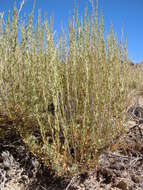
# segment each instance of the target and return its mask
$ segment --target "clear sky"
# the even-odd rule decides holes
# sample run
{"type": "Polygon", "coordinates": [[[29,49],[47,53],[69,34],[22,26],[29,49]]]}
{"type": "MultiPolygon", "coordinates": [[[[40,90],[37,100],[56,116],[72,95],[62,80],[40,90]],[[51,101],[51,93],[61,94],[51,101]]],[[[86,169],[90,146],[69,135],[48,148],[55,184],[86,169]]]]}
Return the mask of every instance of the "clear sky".
{"type": "MultiPolygon", "coordinates": [[[[99,0],[99,13],[101,9],[102,10],[104,17],[104,19],[105,29],[108,33],[110,24],[112,22],[114,29],[115,33],[116,31],[119,39],[120,39],[121,29],[124,28],[124,32],[127,36],[127,43],[128,47],[129,57],[132,61],[138,62],[143,61],[143,0],[99,0]]],[[[43,16],[45,11],[48,15],[48,19],[52,14],[54,18],[54,30],[59,31],[60,29],[61,24],[65,27],[66,27],[68,22],[68,18],[72,13],[73,8],[74,6],[74,2],[75,0],[36,0],[35,15],[36,17],[38,10],[38,8],[40,8],[43,16]]],[[[5,17],[7,16],[8,10],[12,11],[12,8],[14,4],[14,0],[0,0],[0,12],[4,12],[5,17]]],[[[23,8],[20,14],[21,17],[25,14],[23,13],[28,13],[32,11],[33,0],[25,0],[25,3],[23,8]]],[[[76,0],[79,11],[80,14],[83,14],[85,6],[89,3],[89,9],[90,11],[90,7],[89,0],[76,0]]],[[[18,8],[19,7],[21,0],[16,0],[17,4],[18,8]]]]}

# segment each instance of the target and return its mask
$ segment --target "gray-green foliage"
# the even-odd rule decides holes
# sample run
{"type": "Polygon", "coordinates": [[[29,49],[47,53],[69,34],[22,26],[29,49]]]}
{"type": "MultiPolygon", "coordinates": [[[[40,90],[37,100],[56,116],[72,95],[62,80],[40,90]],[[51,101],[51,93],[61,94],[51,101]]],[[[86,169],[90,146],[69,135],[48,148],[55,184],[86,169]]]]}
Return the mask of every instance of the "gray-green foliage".
{"type": "Polygon", "coordinates": [[[120,135],[123,130],[122,125],[123,121],[122,116],[127,104],[126,98],[128,93],[127,60],[126,51],[122,43],[118,43],[112,28],[105,38],[103,16],[101,15],[98,23],[98,15],[92,6],[92,12],[88,17],[86,9],[83,18],[78,16],[78,11],[74,11],[73,16],[69,22],[68,28],[68,32],[62,30],[60,38],[55,44],[54,37],[54,33],[52,28],[53,22],[51,18],[50,24],[46,19],[41,23],[41,14],[39,10],[36,27],[33,27],[33,21],[32,14],[28,16],[28,21],[19,22],[18,13],[15,5],[13,12],[12,22],[9,15],[4,27],[2,16],[0,22],[0,109],[8,114],[9,118],[14,121],[15,126],[20,133],[23,139],[29,146],[32,152],[42,158],[43,162],[56,170],[59,174],[68,173],[74,173],[82,167],[88,168],[96,164],[96,161],[101,150],[110,145],[115,137],[120,135]],[[51,113],[48,106],[54,104],[54,114],[51,113]],[[18,33],[21,37],[21,41],[18,43],[18,33]],[[38,133],[38,137],[34,136],[36,130],[38,133]]]}

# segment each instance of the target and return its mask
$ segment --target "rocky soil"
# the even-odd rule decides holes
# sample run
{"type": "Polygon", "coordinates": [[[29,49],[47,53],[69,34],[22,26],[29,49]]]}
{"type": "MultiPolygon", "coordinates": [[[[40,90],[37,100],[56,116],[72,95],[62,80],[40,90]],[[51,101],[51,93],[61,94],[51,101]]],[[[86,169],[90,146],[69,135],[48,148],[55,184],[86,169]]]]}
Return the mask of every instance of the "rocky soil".
{"type": "Polygon", "coordinates": [[[9,130],[5,139],[0,138],[0,190],[97,190],[119,190],[117,189],[126,190],[143,190],[143,108],[141,104],[131,106],[128,112],[129,117],[128,118],[126,126],[126,131],[125,135],[120,138],[112,147],[112,149],[104,151],[103,155],[100,155],[98,168],[92,171],[78,175],[76,175],[71,179],[56,177],[56,175],[42,164],[35,156],[30,153],[21,140],[18,134],[14,131],[9,130]]]}

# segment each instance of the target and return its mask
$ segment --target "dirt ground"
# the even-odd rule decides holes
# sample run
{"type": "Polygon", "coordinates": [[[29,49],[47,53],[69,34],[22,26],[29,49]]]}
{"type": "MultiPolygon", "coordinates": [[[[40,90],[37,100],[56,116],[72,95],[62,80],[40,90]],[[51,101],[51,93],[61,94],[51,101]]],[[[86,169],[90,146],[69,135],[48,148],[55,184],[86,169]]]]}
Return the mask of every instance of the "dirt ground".
{"type": "Polygon", "coordinates": [[[30,153],[21,140],[18,134],[14,130],[9,132],[5,138],[5,139],[0,138],[0,190],[97,190],[115,190],[119,189],[124,190],[143,190],[143,124],[143,110],[142,105],[136,105],[136,107],[132,106],[129,110],[129,115],[133,116],[128,118],[126,126],[127,129],[125,135],[120,138],[118,142],[112,147],[112,151],[107,149],[102,155],[100,155],[98,168],[92,171],[78,175],[76,175],[71,179],[56,177],[56,175],[42,164],[37,158],[30,153]],[[116,150],[116,146],[118,147],[116,150]]]}

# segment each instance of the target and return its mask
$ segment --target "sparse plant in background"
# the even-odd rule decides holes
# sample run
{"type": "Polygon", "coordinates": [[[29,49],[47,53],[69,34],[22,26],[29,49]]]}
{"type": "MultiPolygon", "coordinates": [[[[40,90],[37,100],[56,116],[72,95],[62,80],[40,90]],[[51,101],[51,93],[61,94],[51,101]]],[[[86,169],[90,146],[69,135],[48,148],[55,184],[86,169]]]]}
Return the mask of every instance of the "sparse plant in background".
{"type": "MultiPolygon", "coordinates": [[[[95,11],[92,3],[92,13],[87,17],[87,10],[85,10],[84,18],[80,18],[77,11],[75,10],[68,26],[68,32],[63,30],[60,37],[59,41],[55,42],[53,29],[53,21],[51,17],[50,23],[45,19],[42,23],[40,10],[38,16],[36,26],[33,26],[33,12],[28,18],[28,22],[25,21],[19,22],[19,12],[14,5],[12,21],[10,21],[10,14],[4,26],[4,21],[2,15],[0,21],[0,108],[1,112],[6,113],[8,117],[13,123],[14,127],[18,130],[23,140],[29,147],[32,152],[42,159],[44,163],[56,171],[59,175],[64,174],[72,174],[78,171],[87,169],[96,165],[98,160],[98,156],[104,149],[112,144],[117,137],[121,135],[123,131],[123,114],[127,107],[127,96],[131,87],[135,87],[134,81],[128,75],[129,70],[126,46],[124,46],[121,38],[121,44],[118,43],[117,39],[112,27],[108,35],[105,38],[103,15],[98,19],[97,8],[95,11]],[[20,34],[20,43],[18,40],[18,34],[20,34]]],[[[139,76],[135,76],[137,82],[140,78],[139,76]]]]}

